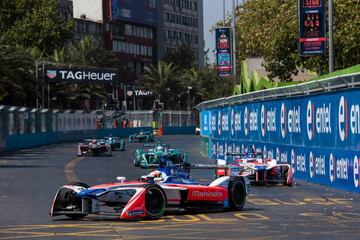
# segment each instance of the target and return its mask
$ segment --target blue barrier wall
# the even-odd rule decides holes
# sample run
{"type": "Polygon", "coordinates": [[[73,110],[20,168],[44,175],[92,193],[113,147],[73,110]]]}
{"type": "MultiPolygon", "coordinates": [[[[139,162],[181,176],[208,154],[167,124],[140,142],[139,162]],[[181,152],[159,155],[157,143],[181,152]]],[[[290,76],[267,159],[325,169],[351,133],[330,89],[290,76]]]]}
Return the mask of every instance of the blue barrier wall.
{"type": "Polygon", "coordinates": [[[276,158],[278,161],[291,163],[296,178],[307,180],[313,182],[341,188],[348,190],[360,192],[360,89],[326,92],[320,94],[242,104],[212,109],[202,109],[201,114],[201,134],[210,138],[210,158],[224,158],[225,152],[242,151],[247,145],[254,144],[258,150],[263,150],[265,156],[276,158]]]}
{"type": "Polygon", "coordinates": [[[195,134],[195,126],[189,126],[179,127],[173,126],[175,127],[164,127],[164,134],[167,135],[176,135],[191,134],[195,134]]]}
{"type": "Polygon", "coordinates": [[[68,142],[81,141],[86,138],[93,136],[99,137],[99,138],[111,135],[123,138],[127,138],[131,134],[137,133],[141,131],[150,131],[154,130],[150,127],[141,127],[139,128],[126,128],[106,129],[86,130],[72,131],[56,132],[38,133],[30,134],[12,135],[6,136],[5,141],[5,151],[9,151],[27,148],[49,144],[64,142],[68,142]]]}

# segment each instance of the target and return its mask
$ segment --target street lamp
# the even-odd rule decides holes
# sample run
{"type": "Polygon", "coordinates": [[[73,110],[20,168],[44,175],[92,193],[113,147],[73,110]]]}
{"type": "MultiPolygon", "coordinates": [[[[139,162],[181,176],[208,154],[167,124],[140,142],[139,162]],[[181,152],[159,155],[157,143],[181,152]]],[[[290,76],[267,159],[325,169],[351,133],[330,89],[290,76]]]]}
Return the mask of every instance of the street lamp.
{"type": "Polygon", "coordinates": [[[190,90],[193,88],[190,86],[187,87],[188,101],[188,119],[187,124],[189,127],[190,123],[190,115],[191,117],[190,109],[191,111],[190,102],[190,90]]]}
{"type": "Polygon", "coordinates": [[[190,86],[187,87],[188,99],[188,110],[189,112],[191,108],[190,107],[190,90],[193,88],[190,86]]]}

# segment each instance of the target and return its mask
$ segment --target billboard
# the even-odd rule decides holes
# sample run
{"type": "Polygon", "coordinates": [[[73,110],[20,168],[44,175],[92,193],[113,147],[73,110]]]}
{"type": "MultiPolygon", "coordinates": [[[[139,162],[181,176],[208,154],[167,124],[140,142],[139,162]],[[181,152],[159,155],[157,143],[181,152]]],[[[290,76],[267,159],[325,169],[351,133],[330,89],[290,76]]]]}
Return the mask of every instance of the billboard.
{"type": "Polygon", "coordinates": [[[299,47],[300,55],[304,56],[315,55],[321,55],[325,54],[326,48],[326,33],[325,10],[325,0],[298,0],[299,10],[299,36],[300,34],[299,43],[299,47]]]}
{"type": "Polygon", "coordinates": [[[133,22],[147,25],[156,26],[157,22],[156,13],[156,0],[112,0],[112,7],[111,5],[112,13],[112,20],[120,20],[133,22]]]}
{"type": "Polygon", "coordinates": [[[63,82],[94,82],[92,81],[101,82],[117,82],[120,80],[119,73],[117,69],[102,68],[69,68],[63,67],[45,66],[44,72],[45,78],[49,83],[62,81],[63,82]]]}
{"type": "Polygon", "coordinates": [[[226,27],[222,28],[217,28],[215,31],[216,51],[216,55],[217,75],[220,77],[226,77],[231,76],[232,67],[231,48],[231,32],[230,28],[226,27]]]}
{"type": "Polygon", "coordinates": [[[241,104],[211,109],[206,109],[201,112],[201,135],[210,137],[211,158],[224,158],[226,152],[243,151],[246,146],[252,144],[271,158],[275,158],[280,162],[289,162],[294,166],[295,177],[359,192],[360,192],[360,100],[360,89],[343,91],[329,92],[310,96],[306,96],[241,104]]]}

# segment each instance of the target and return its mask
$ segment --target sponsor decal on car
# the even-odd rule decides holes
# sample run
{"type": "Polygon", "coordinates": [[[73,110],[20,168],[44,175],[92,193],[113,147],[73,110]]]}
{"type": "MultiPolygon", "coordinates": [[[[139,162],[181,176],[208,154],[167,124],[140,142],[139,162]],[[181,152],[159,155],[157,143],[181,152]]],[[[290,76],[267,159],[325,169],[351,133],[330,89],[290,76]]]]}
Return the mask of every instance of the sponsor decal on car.
{"type": "Polygon", "coordinates": [[[192,191],[192,197],[205,197],[214,198],[218,198],[223,196],[222,192],[217,192],[219,191],[214,192],[210,191],[204,191],[194,190],[196,191],[192,191]]]}
{"type": "Polygon", "coordinates": [[[127,216],[131,216],[142,215],[145,213],[144,210],[137,210],[133,211],[129,211],[127,212],[127,216]]]}

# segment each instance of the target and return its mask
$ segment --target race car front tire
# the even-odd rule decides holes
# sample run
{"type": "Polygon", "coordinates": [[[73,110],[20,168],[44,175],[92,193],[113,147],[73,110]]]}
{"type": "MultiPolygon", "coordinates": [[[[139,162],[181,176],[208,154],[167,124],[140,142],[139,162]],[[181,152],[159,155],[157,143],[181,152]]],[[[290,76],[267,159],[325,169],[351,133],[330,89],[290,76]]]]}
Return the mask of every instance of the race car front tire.
{"type": "Polygon", "coordinates": [[[146,218],[151,219],[157,219],[161,217],[164,214],[166,207],[167,202],[166,195],[162,188],[157,185],[153,184],[152,184],[148,186],[147,187],[145,194],[145,204],[146,218]]]}
{"type": "Polygon", "coordinates": [[[230,179],[229,188],[229,205],[232,210],[240,210],[244,207],[246,200],[246,190],[245,181],[243,178],[239,177],[235,177],[230,179]]]}

